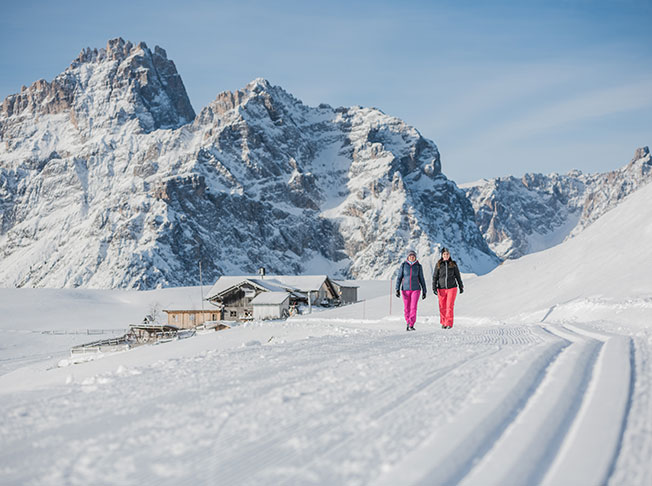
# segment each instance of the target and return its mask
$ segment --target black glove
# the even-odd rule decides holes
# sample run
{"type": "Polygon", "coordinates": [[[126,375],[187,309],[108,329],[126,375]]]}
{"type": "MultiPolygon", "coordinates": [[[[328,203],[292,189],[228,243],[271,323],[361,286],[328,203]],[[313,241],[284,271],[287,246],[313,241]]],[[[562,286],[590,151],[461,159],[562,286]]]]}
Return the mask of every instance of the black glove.
{"type": "Polygon", "coordinates": [[[422,295],[422,299],[426,299],[426,292],[423,292],[422,295]]]}
{"type": "Polygon", "coordinates": [[[460,293],[461,295],[464,291],[464,288],[462,287],[460,287],[460,293]]]}
{"type": "Polygon", "coordinates": [[[400,290],[396,290],[396,297],[400,298],[401,297],[400,290]]]}
{"type": "Polygon", "coordinates": [[[438,290],[436,287],[434,290],[434,295],[438,295],[438,290]]]}

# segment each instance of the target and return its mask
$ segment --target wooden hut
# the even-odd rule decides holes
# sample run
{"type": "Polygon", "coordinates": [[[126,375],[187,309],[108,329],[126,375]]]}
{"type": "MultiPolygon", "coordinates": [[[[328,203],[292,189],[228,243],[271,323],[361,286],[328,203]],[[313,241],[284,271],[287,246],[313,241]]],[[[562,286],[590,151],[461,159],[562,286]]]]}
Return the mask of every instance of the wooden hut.
{"type": "Polygon", "coordinates": [[[222,310],[208,303],[205,309],[198,309],[190,305],[180,305],[174,304],[163,310],[167,315],[167,321],[168,325],[184,329],[191,329],[209,322],[222,320],[222,310]]]}
{"type": "Polygon", "coordinates": [[[332,280],[333,284],[336,290],[339,295],[340,303],[344,305],[355,303],[358,301],[358,297],[357,292],[359,287],[348,283],[344,281],[338,281],[332,280]]]}

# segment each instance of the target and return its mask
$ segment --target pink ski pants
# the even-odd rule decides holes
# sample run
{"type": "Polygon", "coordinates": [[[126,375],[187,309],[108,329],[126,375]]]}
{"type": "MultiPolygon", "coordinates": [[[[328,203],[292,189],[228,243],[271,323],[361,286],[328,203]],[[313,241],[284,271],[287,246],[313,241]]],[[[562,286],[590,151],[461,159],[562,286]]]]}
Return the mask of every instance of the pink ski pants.
{"type": "Polygon", "coordinates": [[[420,296],[421,296],[421,290],[402,290],[402,296],[404,304],[404,313],[406,322],[409,326],[413,326],[416,321],[417,313],[417,308],[420,296]]]}
{"type": "Polygon", "coordinates": [[[454,305],[458,289],[455,287],[448,289],[438,289],[438,294],[440,318],[441,325],[452,327],[454,318],[454,305]]]}

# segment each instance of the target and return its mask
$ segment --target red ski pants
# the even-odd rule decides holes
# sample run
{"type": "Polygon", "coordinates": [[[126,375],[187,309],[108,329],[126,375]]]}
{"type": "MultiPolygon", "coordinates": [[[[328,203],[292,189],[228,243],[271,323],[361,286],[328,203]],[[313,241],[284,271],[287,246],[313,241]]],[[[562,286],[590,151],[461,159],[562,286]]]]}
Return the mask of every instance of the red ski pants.
{"type": "Polygon", "coordinates": [[[416,321],[417,313],[417,308],[419,300],[421,294],[421,290],[402,290],[402,296],[404,304],[404,313],[406,322],[408,326],[413,326],[416,321]]]}
{"type": "Polygon", "coordinates": [[[457,287],[447,289],[438,289],[438,294],[440,318],[440,325],[453,327],[454,313],[454,305],[457,293],[457,287]]]}

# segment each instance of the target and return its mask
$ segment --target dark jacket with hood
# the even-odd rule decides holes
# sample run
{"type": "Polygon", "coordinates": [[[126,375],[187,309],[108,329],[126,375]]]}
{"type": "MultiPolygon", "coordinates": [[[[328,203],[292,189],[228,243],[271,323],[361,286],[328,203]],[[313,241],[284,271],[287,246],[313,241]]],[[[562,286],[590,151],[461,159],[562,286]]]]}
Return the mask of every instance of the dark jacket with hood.
{"type": "Polygon", "coordinates": [[[427,290],[422,267],[420,263],[416,260],[412,265],[407,261],[403,261],[399,270],[396,283],[396,290],[421,290],[425,294],[427,290]]]}
{"type": "Polygon", "coordinates": [[[448,289],[459,286],[460,290],[463,291],[463,283],[460,274],[458,265],[451,259],[447,261],[440,259],[436,266],[433,276],[433,287],[434,291],[441,288],[448,289]]]}

